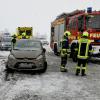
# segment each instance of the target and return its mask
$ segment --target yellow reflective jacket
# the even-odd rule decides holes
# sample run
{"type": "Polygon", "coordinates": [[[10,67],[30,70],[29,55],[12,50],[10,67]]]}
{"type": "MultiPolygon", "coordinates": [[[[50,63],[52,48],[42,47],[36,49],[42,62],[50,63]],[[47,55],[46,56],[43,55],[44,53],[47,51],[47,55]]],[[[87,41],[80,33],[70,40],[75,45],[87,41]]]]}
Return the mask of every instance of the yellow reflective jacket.
{"type": "Polygon", "coordinates": [[[90,40],[85,38],[81,38],[80,40],[79,38],[78,45],[78,53],[77,57],[81,59],[88,59],[89,55],[89,50],[92,50],[91,41],[90,40]]]}

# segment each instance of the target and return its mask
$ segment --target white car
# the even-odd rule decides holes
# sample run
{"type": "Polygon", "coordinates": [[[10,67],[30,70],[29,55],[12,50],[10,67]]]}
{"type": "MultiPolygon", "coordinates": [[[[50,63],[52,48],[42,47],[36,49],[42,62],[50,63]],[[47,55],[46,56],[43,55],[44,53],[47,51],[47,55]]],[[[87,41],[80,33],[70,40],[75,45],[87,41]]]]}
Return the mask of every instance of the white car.
{"type": "Polygon", "coordinates": [[[2,39],[1,37],[0,44],[0,50],[10,50],[11,48],[11,39],[13,38],[9,37],[3,37],[2,39]]]}

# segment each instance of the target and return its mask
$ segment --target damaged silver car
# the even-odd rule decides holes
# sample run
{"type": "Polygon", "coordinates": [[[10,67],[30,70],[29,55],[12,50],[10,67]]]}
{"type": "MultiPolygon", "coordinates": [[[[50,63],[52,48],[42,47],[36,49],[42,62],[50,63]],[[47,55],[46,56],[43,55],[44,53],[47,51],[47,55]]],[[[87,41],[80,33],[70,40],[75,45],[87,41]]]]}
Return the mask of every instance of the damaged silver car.
{"type": "Polygon", "coordinates": [[[42,47],[42,43],[38,40],[22,39],[21,40],[17,40],[8,57],[8,59],[6,63],[6,66],[7,70],[12,70],[10,69],[15,70],[20,70],[18,71],[23,70],[39,70],[43,72],[45,72],[47,68],[47,63],[45,53],[46,51],[47,50],[42,47]]]}

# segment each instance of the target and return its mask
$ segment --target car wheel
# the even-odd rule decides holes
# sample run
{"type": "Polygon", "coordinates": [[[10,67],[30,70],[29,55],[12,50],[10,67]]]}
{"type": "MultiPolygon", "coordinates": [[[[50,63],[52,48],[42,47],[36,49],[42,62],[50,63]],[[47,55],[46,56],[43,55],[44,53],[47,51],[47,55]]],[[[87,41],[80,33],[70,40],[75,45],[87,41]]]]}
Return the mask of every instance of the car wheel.
{"type": "Polygon", "coordinates": [[[44,62],[44,67],[41,71],[41,73],[42,73],[46,72],[47,68],[47,62],[44,62]]]}
{"type": "Polygon", "coordinates": [[[12,71],[11,67],[10,69],[8,65],[6,65],[6,69],[9,73],[10,72],[12,71]]]}

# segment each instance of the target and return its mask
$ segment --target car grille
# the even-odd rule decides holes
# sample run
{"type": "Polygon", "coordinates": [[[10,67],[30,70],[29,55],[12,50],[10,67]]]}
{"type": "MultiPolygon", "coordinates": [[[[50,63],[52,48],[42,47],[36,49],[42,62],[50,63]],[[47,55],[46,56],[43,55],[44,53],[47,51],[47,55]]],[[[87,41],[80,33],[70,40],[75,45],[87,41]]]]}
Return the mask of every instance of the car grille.
{"type": "Polygon", "coordinates": [[[11,45],[10,45],[6,45],[4,46],[11,47],[11,45]]]}
{"type": "Polygon", "coordinates": [[[19,60],[34,60],[36,58],[16,58],[19,60]]]}
{"type": "Polygon", "coordinates": [[[35,64],[30,62],[26,63],[25,62],[19,63],[19,62],[15,64],[17,65],[13,66],[18,69],[35,69],[36,68],[35,64]],[[26,64],[26,66],[19,66],[23,63],[24,64],[26,64]],[[28,65],[31,64],[31,66],[28,65]]]}

